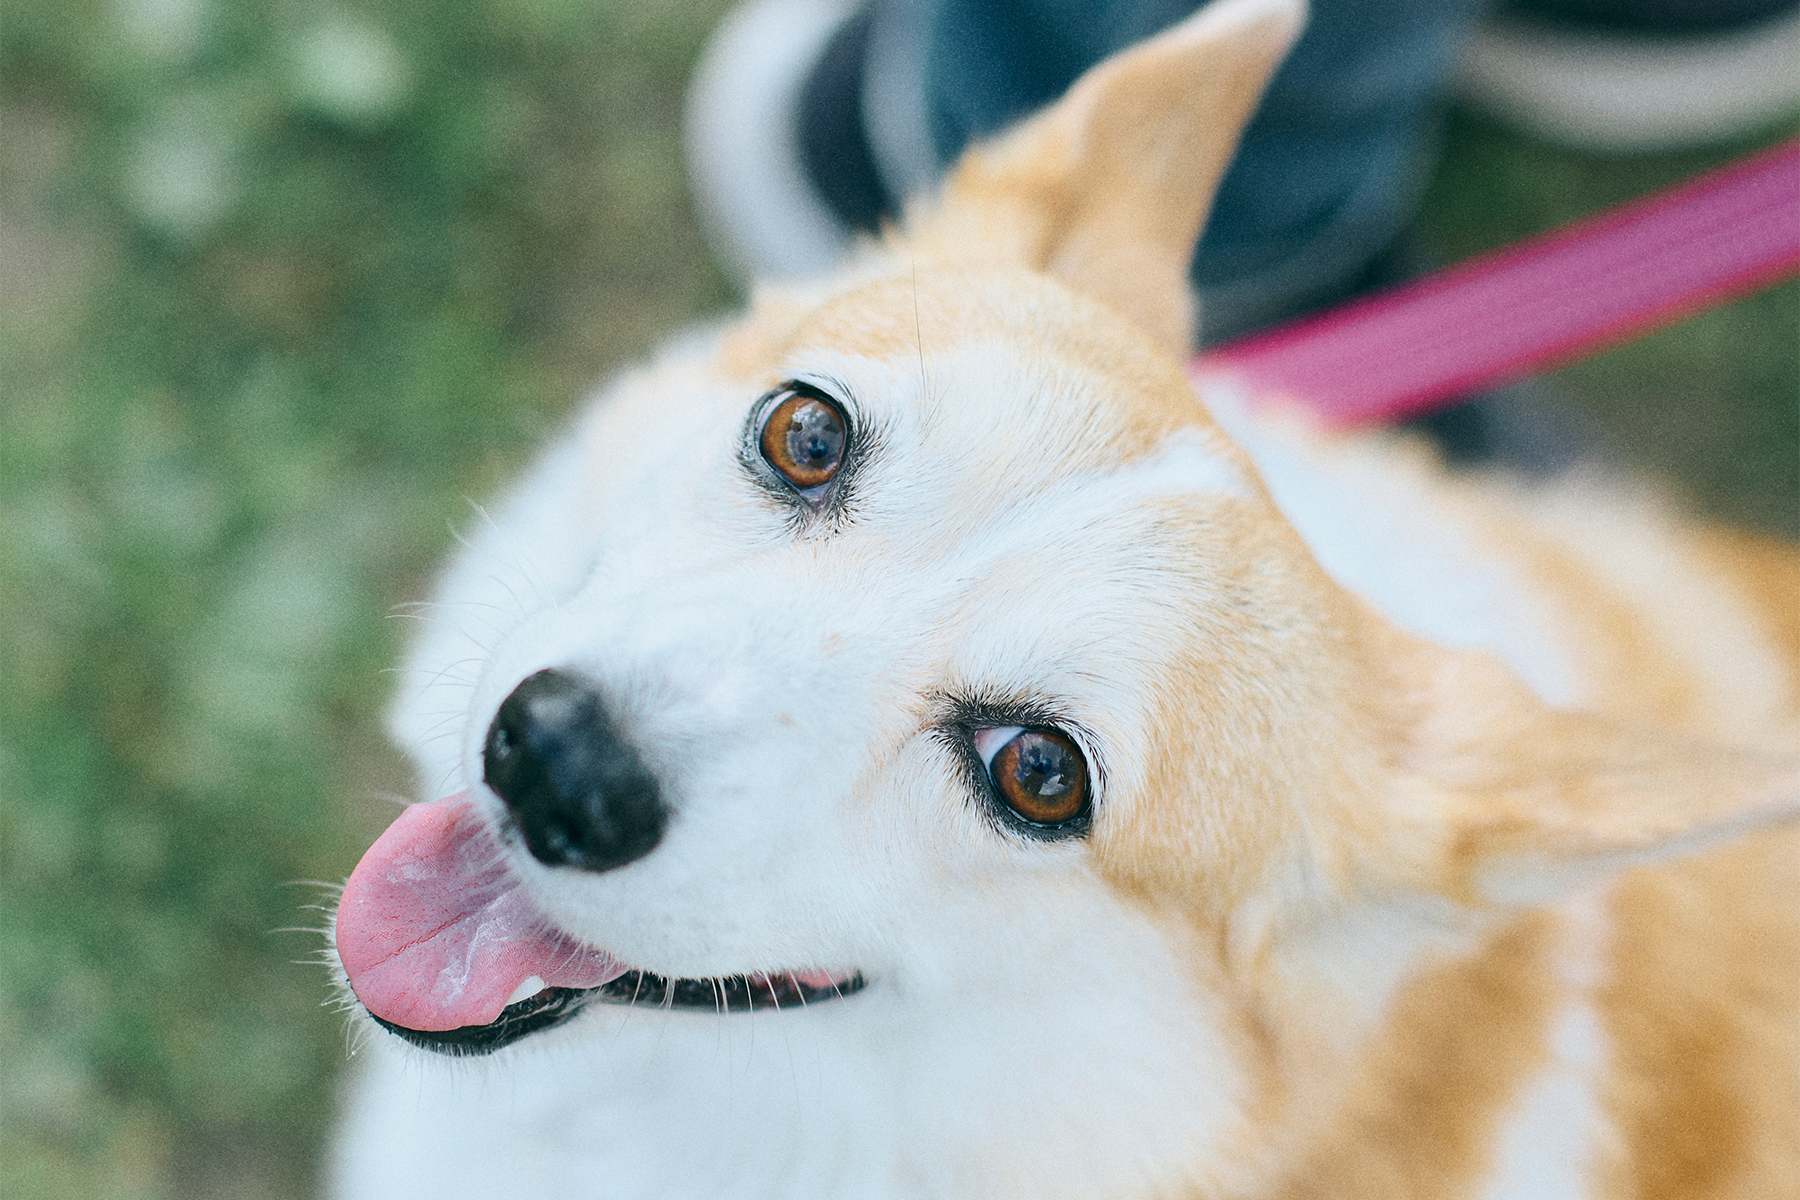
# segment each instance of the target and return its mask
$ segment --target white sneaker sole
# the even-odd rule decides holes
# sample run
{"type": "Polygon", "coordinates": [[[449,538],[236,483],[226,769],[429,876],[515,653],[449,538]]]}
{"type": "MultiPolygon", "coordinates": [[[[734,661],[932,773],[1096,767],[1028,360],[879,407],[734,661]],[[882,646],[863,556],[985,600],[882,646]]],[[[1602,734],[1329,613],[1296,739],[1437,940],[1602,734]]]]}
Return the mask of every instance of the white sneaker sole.
{"type": "Polygon", "coordinates": [[[1461,67],[1459,86],[1465,97],[1501,120],[1558,144],[1603,154],[1672,150],[1713,143],[1755,131],[1800,106],[1800,11],[1742,31],[1681,41],[1616,34],[1583,34],[1513,19],[1493,20],[1474,38],[1461,67]]]}
{"type": "Polygon", "coordinates": [[[689,85],[684,122],[684,148],[696,212],[718,262],[742,287],[759,280],[802,278],[827,271],[842,260],[851,246],[851,233],[810,187],[798,147],[796,111],[800,90],[831,35],[855,10],[850,0],[750,0],[729,13],[709,38],[689,85]]]}

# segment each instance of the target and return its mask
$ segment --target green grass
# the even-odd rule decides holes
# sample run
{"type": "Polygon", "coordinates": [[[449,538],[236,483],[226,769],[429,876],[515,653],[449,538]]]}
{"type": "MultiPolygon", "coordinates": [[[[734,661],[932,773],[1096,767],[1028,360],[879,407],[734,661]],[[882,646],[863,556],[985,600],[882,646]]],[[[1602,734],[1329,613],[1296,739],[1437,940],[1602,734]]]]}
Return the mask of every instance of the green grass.
{"type": "MultiPolygon", "coordinates": [[[[1599,422],[1635,464],[1709,516],[1800,538],[1800,281],[1789,281],[1571,366],[1547,378],[1550,386],[1599,422]]],[[[1740,143],[1686,153],[1611,159],[1585,156],[1532,143],[1466,115],[1450,122],[1446,151],[1428,197],[1426,217],[1438,251],[1449,262],[1667,186],[1797,130],[1790,124],[1740,143]]]]}
{"type": "MultiPolygon", "coordinates": [[[[403,623],[383,618],[395,602],[419,596],[450,535],[555,426],[586,385],[672,327],[730,299],[697,240],[685,197],[674,135],[685,69],[720,5],[543,0],[195,7],[196,22],[132,31],[122,13],[187,8],[18,0],[7,7],[0,155],[1,266],[0,587],[0,1191],[8,1197],[304,1196],[312,1188],[345,1047],[342,1021],[327,1011],[315,935],[280,931],[314,921],[319,890],[291,881],[341,879],[411,785],[378,729],[403,623]],[[322,48],[367,70],[335,77],[308,56],[322,48]]],[[[1796,352],[1800,292],[1790,285],[1564,373],[1558,381],[1714,511],[1793,532],[1800,524],[1796,352]]],[[[1462,119],[1431,197],[1430,228],[1449,256],[1496,244],[1689,172],[1712,155],[1603,162],[1552,152],[1462,119]]]]}
{"type": "Polygon", "coordinates": [[[389,4],[359,10],[405,67],[401,91],[324,94],[292,52],[296,40],[371,36],[353,26],[321,33],[275,17],[278,6],[219,7],[190,47],[157,51],[125,36],[114,6],[27,1],[7,9],[5,142],[9,248],[0,479],[7,531],[0,548],[4,939],[0,944],[0,1086],[5,1086],[0,1191],[10,1198],[301,1195],[309,1190],[344,1055],[343,1022],[319,1007],[326,996],[315,936],[275,931],[318,921],[305,880],[340,880],[393,808],[376,793],[412,790],[378,730],[401,623],[382,619],[394,602],[417,595],[474,497],[489,494],[554,427],[583,386],[674,324],[727,299],[688,217],[674,134],[685,70],[712,14],[681,5],[559,3],[389,4]],[[157,174],[156,157],[181,156],[173,178],[157,174]]]}

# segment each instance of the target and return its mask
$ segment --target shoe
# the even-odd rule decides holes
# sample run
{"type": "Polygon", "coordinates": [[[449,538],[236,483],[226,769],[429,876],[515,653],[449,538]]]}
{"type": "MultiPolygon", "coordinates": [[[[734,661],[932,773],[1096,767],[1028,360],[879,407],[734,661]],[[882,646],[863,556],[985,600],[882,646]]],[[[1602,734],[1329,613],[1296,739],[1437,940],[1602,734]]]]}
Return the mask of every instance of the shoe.
{"type": "Polygon", "coordinates": [[[1475,36],[1462,64],[1458,90],[1471,104],[1506,123],[1551,142],[1587,152],[1611,154],[1669,151],[1716,143],[1753,132],[1800,108],[1800,4],[1792,3],[1621,3],[1616,0],[1542,0],[1501,13],[1475,36]]]}
{"type": "MultiPolygon", "coordinates": [[[[858,233],[873,233],[899,212],[904,196],[933,183],[940,168],[927,131],[920,59],[926,41],[911,6],[870,0],[747,0],[729,13],[708,40],[690,83],[684,122],[684,146],[695,209],[718,263],[743,289],[760,280],[799,279],[831,268],[847,254],[858,233]]],[[[1390,171],[1371,171],[1368,187],[1342,200],[1338,221],[1311,244],[1249,274],[1207,281],[1199,298],[1208,342],[1220,340],[1310,311],[1365,289],[1385,269],[1382,249],[1397,233],[1389,218],[1389,176],[1406,171],[1402,163],[1390,171]]],[[[1406,189],[1417,198],[1423,175],[1406,189]]]]}
{"type": "MultiPolygon", "coordinates": [[[[839,214],[806,168],[798,113],[811,76],[837,35],[859,14],[851,0],[752,0],[732,10],[710,36],[689,86],[684,121],[684,147],[694,203],[702,228],[720,265],[743,287],[757,280],[806,277],[829,269],[848,253],[855,230],[849,219],[839,214]]],[[[844,112],[840,121],[860,121],[860,113],[844,112]]]]}

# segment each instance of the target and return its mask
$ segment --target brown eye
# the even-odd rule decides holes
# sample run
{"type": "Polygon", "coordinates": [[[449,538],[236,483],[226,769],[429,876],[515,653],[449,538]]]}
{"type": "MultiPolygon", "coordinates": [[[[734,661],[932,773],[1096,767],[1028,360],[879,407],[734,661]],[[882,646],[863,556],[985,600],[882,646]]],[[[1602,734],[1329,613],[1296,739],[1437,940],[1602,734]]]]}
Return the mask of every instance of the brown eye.
{"type": "Polygon", "coordinates": [[[803,492],[820,487],[831,481],[841,465],[847,438],[846,423],[842,413],[835,405],[813,394],[792,391],[770,411],[761,432],[760,447],[764,459],[792,485],[803,492]]]}
{"type": "Polygon", "coordinates": [[[1002,800],[1023,819],[1038,825],[1062,825],[1086,814],[1089,806],[1087,773],[1084,758],[1070,739],[1052,730],[1021,730],[996,751],[989,766],[990,776],[1002,800]]]}

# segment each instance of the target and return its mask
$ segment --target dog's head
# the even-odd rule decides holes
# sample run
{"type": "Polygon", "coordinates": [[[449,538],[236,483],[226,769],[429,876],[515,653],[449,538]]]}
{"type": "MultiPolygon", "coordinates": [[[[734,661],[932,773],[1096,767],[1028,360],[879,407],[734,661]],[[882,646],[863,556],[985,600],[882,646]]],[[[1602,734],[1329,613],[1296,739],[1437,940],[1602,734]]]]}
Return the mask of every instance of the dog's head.
{"type": "MultiPolygon", "coordinates": [[[[1298,25],[1297,4],[1228,0],[1092,71],[1055,107],[965,158],[940,195],[838,277],[759,296],[747,318],[616,384],[452,567],[395,721],[401,737],[454,798],[410,809],[357,870],[337,920],[339,948],[356,994],[389,1027],[438,1050],[491,1049],[573,1016],[556,1040],[611,1020],[601,1000],[637,1000],[632,1019],[715,1033],[739,1009],[804,1009],[756,1019],[820,1023],[955,1090],[955,1079],[1076,1079],[1144,1100],[1189,1151],[1243,1122],[1284,1057],[1336,1046],[1416,956],[1493,912],[1769,813],[1766,777],[1732,763],[1707,764],[1542,705],[1493,661],[1402,635],[1328,577],[1183,373],[1190,319],[1185,263],[1237,133],[1298,25]]],[[[1096,1134],[1070,1111],[980,1117],[1038,1131],[1096,1134]]]]}

